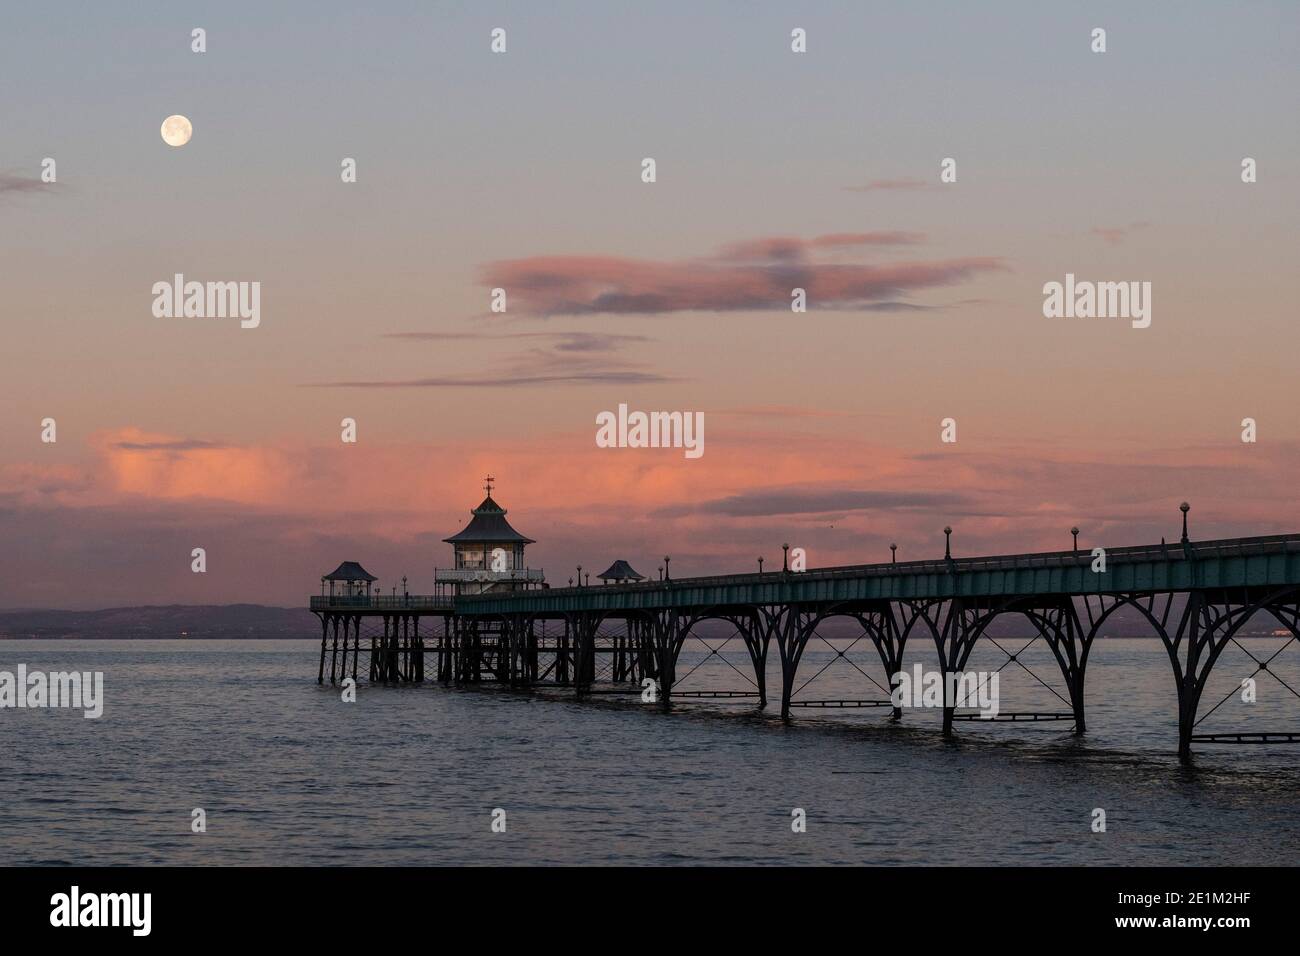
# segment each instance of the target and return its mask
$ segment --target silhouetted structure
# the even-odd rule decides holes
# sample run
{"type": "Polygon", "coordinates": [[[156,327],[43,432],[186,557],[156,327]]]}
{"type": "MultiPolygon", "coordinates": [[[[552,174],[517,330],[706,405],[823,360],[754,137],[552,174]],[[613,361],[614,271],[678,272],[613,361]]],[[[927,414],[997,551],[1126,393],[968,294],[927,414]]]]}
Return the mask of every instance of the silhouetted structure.
{"type": "Polygon", "coordinates": [[[598,579],[606,583],[614,582],[618,584],[645,580],[644,576],[636,572],[626,560],[618,559],[606,571],[598,575],[598,579]]]}
{"type": "Polygon", "coordinates": [[[369,596],[374,582],[379,579],[368,573],[358,562],[344,561],[334,571],[322,577],[322,595],[324,595],[327,581],[330,597],[365,599],[369,596]]]}
{"type": "MultiPolygon", "coordinates": [[[[1205,683],[1220,654],[1257,612],[1271,614],[1296,640],[1300,640],[1300,533],[1193,543],[1187,535],[1185,506],[1180,543],[1079,552],[1077,542],[1067,551],[973,558],[953,557],[951,528],[945,528],[945,555],[940,560],[897,562],[891,546],[891,563],[789,571],[631,582],[621,560],[601,576],[615,582],[602,587],[493,591],[447,596],[392,598],[365,595],[366,607],[357,606],[358,595],[312,597],[311,607],[324,624],[318,680],[323,681],[328,638],[334,634],[331,682],[346,672],[350,632],[355,676],[362,616],[383,618],[384,642],[371,641],[371,679],[423,681],[424,641],[419,635],[420,617],[431,618],[440,628],[432,637],[439,681],[469,684],[492,680],[515,687],[570,686],[578,693],[639,693],[648,678],[665,707],[676,697],[749,698],[767,704],[766,668],[770,646],[776,643],[781,673],[781,716],[788,718],[793,708],[892,707],[886,690],[884,699],[807,699],[796,679],[803,653],[824,622],[839,618],[856,622],[877,653],[887,681],[902,669],[904,649],[915,634],[932,640],[944,678],[964,672],[969,656],[996,618],[1018,614],[1050,648],[1064,680],[1064,695],[1036,676],[1069,710],[1001,713],[994,720],[1070,720],[1079,735],[1085,732],[1084,686],[1087,661],[1094,640],[1117,609],[1132,608],[1150,625],[1168,651],[1177,684],[1179,755],[1187,761],[1193,743],[1300,743],[1300,733],[1285,731],[1221,734],[1195,733],[1197,725],[1218,707],[1199,715],[1205,683]],[[730,623],[749,655],[752,691],[681,691],[675,688],[678,659],[684,642],[709,620],[730,623]],[[336,672],[340,627],[343,635],[343,669],[336,672]],[[398,621],[414,622],[414,633],[398,635],[398,621]],[[598,682],[597,659],[606,665],[598,682]]],[[[944,733],[952,734],[954,722],[978,717],[947,705],[942,712],[944,733]]],[[[1010,662],[1026,667],[1017,654],[1003,650],[1010,662]]],[[[1256,674],[1268,671],[1267,661],[1257,661],[1256,674]]]]}
{"type": "Polygon", "coordinates": [[[524,562],[524,547],[535,542],[514,529],[505,518],[507,512],[491,496],[494,479],[490,475],[485,478],[486,497],[472,512],[472,520],[462,531],[442,540],[454,546],[454,568],[435,570],[435,593],[461,595],[509,591],[541,585],[544,581],[543,570],[527,568],[524,562]]]}

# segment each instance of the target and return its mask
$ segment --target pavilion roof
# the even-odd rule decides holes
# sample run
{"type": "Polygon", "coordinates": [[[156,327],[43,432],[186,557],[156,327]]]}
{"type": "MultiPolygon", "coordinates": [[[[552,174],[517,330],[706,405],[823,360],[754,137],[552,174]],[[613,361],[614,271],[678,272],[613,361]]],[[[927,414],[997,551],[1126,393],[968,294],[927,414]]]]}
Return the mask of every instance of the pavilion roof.
{"type": "Polygon", "coordinates": [[[597,576],[599,580],[614,580],[618,581],[629,580],[645,580],[644,576],[635,571],[626,560],[618,559],[606,571],[597,576]]]}
{"type": "Polygon", "coordinates": [[[365,570],[358,562],[346,561],[341,563],[337,569],[329,574],[324,576],[323,580],[338,581],[368,581],[372,582],[378,579],[365,570]]]}
{"type": "Polygon", "coordinates": [[[448,543],[511,543],[530,544],[536,542],[518,532],[505,520],[506,509],[500,507],[489,494],[478,507],[472,510],[473,517],[468,525],[459,532],[443,540],[448,543]]]}

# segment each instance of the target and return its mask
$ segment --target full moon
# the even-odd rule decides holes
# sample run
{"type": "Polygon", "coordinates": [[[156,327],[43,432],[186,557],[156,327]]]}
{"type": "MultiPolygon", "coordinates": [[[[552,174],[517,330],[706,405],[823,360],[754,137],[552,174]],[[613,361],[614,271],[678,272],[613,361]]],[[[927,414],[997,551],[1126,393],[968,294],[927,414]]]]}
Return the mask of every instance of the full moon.
{"type": "Polygon", "coordinates": [[[192,135],[192,124],[185,116],[177,114],[167,117],[163,122],[161,128],[162,139],[170,146],[179,147],[188,143],[192,135]]]}

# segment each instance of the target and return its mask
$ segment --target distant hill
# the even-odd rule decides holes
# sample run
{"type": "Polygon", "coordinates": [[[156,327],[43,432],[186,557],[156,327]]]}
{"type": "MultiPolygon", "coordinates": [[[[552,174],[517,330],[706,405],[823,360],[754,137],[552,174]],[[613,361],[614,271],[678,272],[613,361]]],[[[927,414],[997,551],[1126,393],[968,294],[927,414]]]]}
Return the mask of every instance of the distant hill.
{"type": "Polygon", "coordinates": [[[224,639],[319,638],[320,626],[316,618],[304,608],[286,608],[247,604],[205,606],[179,605],[114,608],[90,611],[30,610],[0,611],[0,639],[224,639]]]}

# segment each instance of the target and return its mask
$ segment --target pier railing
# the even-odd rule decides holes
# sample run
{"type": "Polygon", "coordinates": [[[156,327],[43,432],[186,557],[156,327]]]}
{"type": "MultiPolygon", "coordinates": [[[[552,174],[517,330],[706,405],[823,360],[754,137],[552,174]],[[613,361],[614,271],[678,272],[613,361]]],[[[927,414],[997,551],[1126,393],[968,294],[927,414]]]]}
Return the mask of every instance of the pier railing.
{"type": "Polygon", "coordinates": [[[455,606],[452,597],[425,595],[373,595],[355,595],[313,596],[310,600],[310,610],[396,610],[423,611],[450,610],[455,606]]]}
{"type": "Polygon", "coordinates": [[[456,606],[461,613],[476,614],[534,610],[654,607],[844,599],[1067,593],[1076,595],[1147,589],[1183,591],[1196,587],[1300,583],[1300,533],[1223,540],[1105,548],[1106,574],[1092,573],[1092,549],[962,558],[947,558],[816,568],[796,573],[781,570],[645,581],[638,583],[463,595],[456,606]]]}
{"type": "MultiPolygon", "coordinates": [[[[509,611],[638,607],[850,598],[902,598],[932,596],[1049,593],[1091,594],[1129,590],[1186,590],[1196,587],[1300,583],[1300,534],[1106,548],[1107,574],[1090,572],[1094,558],[1090,549],[966,558],[949,558],[818,568],[796,573],[780,571],[749,572],[608,585],[489,592],[458,597],[417,595],[344,595],[311,597],[311,610],[444,611],[479,614],[509,611]]],[[[535,568],[488,573],[477,569],[445,569],[437,572],[439,581],[540,581],[541,571],[535,568]]]]}
{"type": "Polygon", "coordinates": [[[436,582],[460,582],[477,583],[516,582],[539,583],[545,580],[543,569],[524,568],[495,571],[484,568],[459,568],[457,569],[435,569],[434,576],[436,582]]]}

